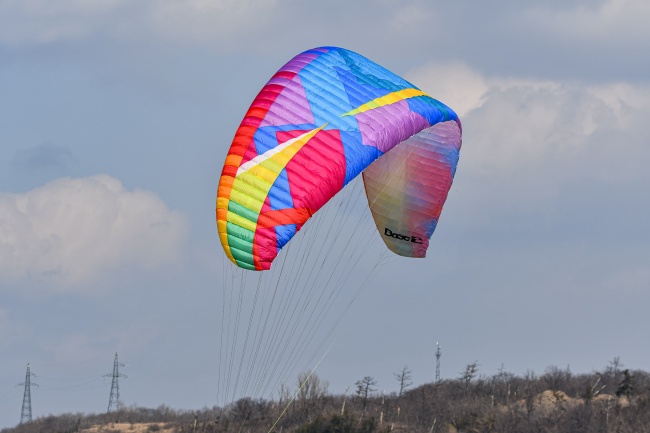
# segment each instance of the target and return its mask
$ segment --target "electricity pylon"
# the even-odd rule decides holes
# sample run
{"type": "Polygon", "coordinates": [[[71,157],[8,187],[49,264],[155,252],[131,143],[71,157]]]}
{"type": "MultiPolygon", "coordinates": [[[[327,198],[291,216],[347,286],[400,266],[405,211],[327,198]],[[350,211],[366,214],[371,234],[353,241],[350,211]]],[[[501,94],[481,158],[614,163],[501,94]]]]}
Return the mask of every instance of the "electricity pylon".
{"type": "Polygon", "coordinates": [[[118,353],[115,354],[113,370],[112,374],[107,374],[103,377],[111,377],[112,379],[109,401],[107,412],[115,412],[119,410],[119,377],[127,378],[127,376],[119,373],[119,367],[125,367],[125,364],[118,362],[118,353]]]}
{"type": "Polygon", "coordinates": [[[25,382],[17,385],[18,386],[24,386],[24,393],[22,406],[21,413],[21,417],[20,424],[32,421],[31,392],[31,386],[35,386],[38,387],[38,384],[32,383],[31,378],[34,374],[30,372],[30,365],[28,362],[26,372],[25,382]]]}

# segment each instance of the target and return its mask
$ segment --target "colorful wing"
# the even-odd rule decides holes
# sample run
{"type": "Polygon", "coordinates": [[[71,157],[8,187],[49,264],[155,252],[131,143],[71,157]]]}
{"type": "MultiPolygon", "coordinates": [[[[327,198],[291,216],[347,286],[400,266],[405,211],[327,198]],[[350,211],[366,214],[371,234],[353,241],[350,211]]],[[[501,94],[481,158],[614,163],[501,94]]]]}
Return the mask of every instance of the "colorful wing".
{"type": "Polygon", "coordinates": [[[452,183],[458,161],[461,144],[461,126],[459,121],[445,121],[428,128],[399,144],[375,162],[362,173],[369,205],[378,230],[387,247],[396,254],[409,257],[425,257],[430,238],[436,227],[445,201],[452,183]]]}
{"type": "Polygon", "coordinates": [[[371,163],[402,141],[440,122],[458,120],[455,113],[408,82],[366,58],[347,50],[333,47],[321,47],[299,54],[276,73],[258,94],[237,130],[223,168],[218,190],[216,214],[220,239],[228,257],[240,267],[256,270],[268,269],[280,250],[314,213],[371,163]]]}

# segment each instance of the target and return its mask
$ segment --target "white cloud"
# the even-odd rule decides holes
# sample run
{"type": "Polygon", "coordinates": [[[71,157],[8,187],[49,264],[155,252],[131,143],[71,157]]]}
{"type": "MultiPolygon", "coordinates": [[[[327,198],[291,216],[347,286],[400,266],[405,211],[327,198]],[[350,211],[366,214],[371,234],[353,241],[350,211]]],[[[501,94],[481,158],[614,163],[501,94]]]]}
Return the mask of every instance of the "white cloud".
{"type": "Polygon", "coordinates": [[[258,23],[269,21],[269,13],[276,2],[275,0],[220,0],[216,1],[208,0],[192,0],[181,2],[168,0],[150,3],[147,20],[151,22],[153,28],[157,33],[180,39],[187,39],[195,41],[218,41],[223,38],[230,42],[235,35],[245,35],[250,33],[258,23]]]}
{"type": "Polygon", "coordinates": [[[613,83],[597,86],[590,86],[587,91],[607,104],[614,114],[617,124],[622,127],[631,128],[640,123],[646,118],[645,112],[650,109],[650,85],[633,85],[625,83],[613,83]]]}
{"type": "Polygon", "coordinates": [[[435,98],[449,106],[461,117],[465,116],[468,112],[481,106],[484,102],[488,88],[485,78],[462,63],[437,64],[432,62],[406,73],[407,79],[435,98]]]}
{"type": "Polygon", "coordinates": [[[46,44],[64,41],[87,39],[100,35],[108,38],[134,40],[152,37],[164,40],[215,42],[229,40],[237,34],[246,36],[255,25],[268,19],[270,9],[277,0],[189,0],[181,2],[173,0],[146,0],[138,2],[130,2],[123,0],[60,0],[56,1],[38,0],[12,0],[0,2],[0,45],[46,44]]]}
{"type": "Polygon", "coordinates": [[[484,159],[500,167],[513,163],[530,163],[535,164],[547,162],[551,159],[571,163],[578,159],[595,155],[604,146],[608,147],[605,151],[614,158],[621,154],[633,155],[642,150],[640,140],[650,106],[650,87],[639,85],[635,86],[611,84],[593,87],[580,83],[529,82],[512,80],[493,80],[486,98],[487,102],[475,114],[474,119],[481,134],[477,136],[483,146],[484,159]],[[602,136],[614,134],[620,139],[615,150],[602,136]]]}
{"type": "MultiPolygon", "coordinates": [[[[463,64],[458,62],[443,64],[430,63],[409,72],[406,77],[424,90],[456,111],[463,121],[466,145],[462,165],[471,164],[478,171],[524,171],[554,159],[571,161],[593,151],[600,143],[598,138],[599,134],[612,133],[641,137],[650,108],[650,86],[621,83],[609,83],[595,86],[577,82],[571,83],[503,77],[485,77],[463,64]]],[[[632,147],[640,145],[632,139],[618,143],[620,153],[634,154],[632,147]]]]}
{"type": "Polygon", "coordinates": [[[55,285],[58,290],[80,290],[85,285],[99,282],[110,277],[111,273],[123,269],[147,271],[178,264],[187,239],[188,225],[185,217],[179,212],[171,210],[154,193],[141,190],[127,191],[117,179],[106,175],[75,179],[65,178],[53,181],[39,188],[20,194],[0,193],[0,280],[12,280],[31,279],[55,285]]]}
{"type": "Polygon", "coordinates": [[[546,32],[562,37],[569,37],[577,39],[610,39],[615,34],[618,43],[634,41],[650,36],[650,31],[647,24],[650,19],[650,3],[645,0],[609,0],[595,7],[580,6],[571,8],[553,9],[543,6],[537,6],[527,11],[523,18],[524,25],[532,25],[546,32]]]}
{"type": "Polygon", "coordinates": [[[405,28],[413,28],[424,25],[429,27],[435,25],[433,18],[430,14],[430,9],[425,6],[417,4],[404,4],[404,2],[400,2],[399,7],[394,12],[394,14],[390,23],[391,27],[397,30],[401,30],[405,28]]]}
{"type": "Polygon", "coordinates": [[[525,85],[491,86],[486,96],[486,103],[470,117],[465,126],[481,133],[472,135],[479,154],[477,163],[483,168],[503,169],[520,167],[526,169],[532,164],[544,163],[559,153],[569,157],[583,151],[589,137],[597,126],[607,127],[606,118],[608,109],[604,103],[577,90],[560,86],[543,86],[534,84],[525,85]]]}
{"type": "Polygon", "coordinates": [[[552,213],[558,198],[581,183],[592,189],[604,188],[604,185],[629,191],[650,180],[644,162],[650,159],[647,138],[650,134],[650,84],[608,83],[594,85],[582,82],[565,82],[505,77],[484,76],[460,63],[429,65],[412,70],[407,78],[458,112],[463,123],[463,146],[455,188],[471,188],[463,193],[467,198],[468,216],[478,212],[527,214],[552,213]]]}
{"type": "Polygon", "coordinates": [[[100,0],[94,1],[72,0],[51,1],[43,0],[11,0],[0,3],[0,42],[7,44],[36,43],[41,44],[64,40],[78,39],[92,34],[95,27],[108,18],[112,18],[110,13],[120,8],[126,1],[122,0],[100,0]]]}

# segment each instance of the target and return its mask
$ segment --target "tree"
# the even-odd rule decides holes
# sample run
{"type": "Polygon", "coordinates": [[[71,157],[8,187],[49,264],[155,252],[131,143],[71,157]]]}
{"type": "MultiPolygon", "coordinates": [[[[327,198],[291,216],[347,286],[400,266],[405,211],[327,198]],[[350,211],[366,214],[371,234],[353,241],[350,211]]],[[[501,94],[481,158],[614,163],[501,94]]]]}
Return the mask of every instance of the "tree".
{"type": "Polygon", "coordinates": [[[623,379],[616,392],[616,396],[619,397],[624,396],[629,398],[633,394],[635,389],[634,376],[630,373],[628,369],[623,370],[623,379]]]}
{"type": "Polygon", "coordinates": [[[468,364],[463,372],[461,372],[461,377],[460,375],[459,380],[465,384],[465,389],[468,389],[471,382],[474,379],[478,373],[478,361],[474,361],[473,363],[468,364]]]}
{"type": "Polygon", "coordinates": [[[586,389],[582,396],[583,400],[588,404],[605,388],[605,385],[599,385],[602,378],[600,374],[596,372],[597,379],[593,385],[587,384],[586,389]]]}
{"type": "Polygon", "coordinates": [[[398,397],[401,397],[403,393],[406,389],[412,385],[412,380],[411,373],[412,373],[408,366],[404,366],[402,370],[398,373],[394,373],[394,377],[396,378],[399,383],[399,390],[398,397]]]}
{"type": "Polygon", "coordinates": [[[569,365],[564,370],[554,365],[546,367],[544,374],[540,378],[545,385],[546,389],[557,391],[562,391],[566,393],[571,392],[572,375],[569,365]]]}
{"type": "Polygon", "coordinates": [[[624,365],[621,361],[619,356],[615,356],[611,361],[609,361],[602,374],[605,385],[607,385],[608,391],[610,393],[614,393],[620,383],[622,371],[624,365]]]}
{"type": "Polygon", "coordinates": [[[313,409],[316,409],[319,403],[327,393],[328,383],[327,381],[321,381],[317,374],[302,373],[298,377],[298,386],[299,388],[297,393],[296,402],[301,408],[307,417],[313,409]]]}
{"type": "Polygon", "coordinates": [[[291,397],[292,397],[290,388],[286,385],[285,384],[281,384],[279,389],[278,392],[278,405],[281,411],[284,407],[284,404],[286,404],[286,402],[290,401],[291,397]]]}
{"type": "Polygon", "coordinates": [[[363,399],[363,410],[365,413],[368,398],[372,393],[376,391],[375,387],[377,383],[372,377],[367,376],[360,380],[355,383],[357,395],[363,399]]]}

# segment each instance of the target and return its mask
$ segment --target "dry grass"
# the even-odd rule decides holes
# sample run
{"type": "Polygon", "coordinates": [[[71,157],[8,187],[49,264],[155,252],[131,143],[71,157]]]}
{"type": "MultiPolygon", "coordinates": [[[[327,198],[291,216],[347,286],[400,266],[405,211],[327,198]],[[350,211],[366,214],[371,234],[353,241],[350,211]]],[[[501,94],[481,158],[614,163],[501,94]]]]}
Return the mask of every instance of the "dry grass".
{"type": "Polygon", "coordinates": [[[101,425],[96,425],[87,429],[81,430],[80,433],[135,433],[173,433],[173,427],[165,428],[165,423],[111,423],[113,424],[101,425]]]}

